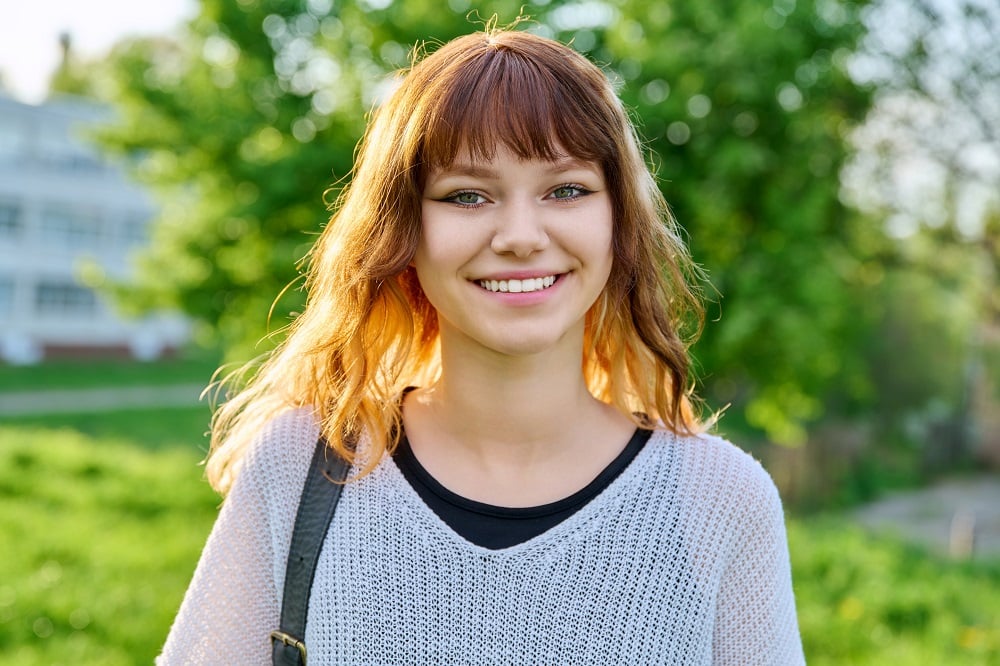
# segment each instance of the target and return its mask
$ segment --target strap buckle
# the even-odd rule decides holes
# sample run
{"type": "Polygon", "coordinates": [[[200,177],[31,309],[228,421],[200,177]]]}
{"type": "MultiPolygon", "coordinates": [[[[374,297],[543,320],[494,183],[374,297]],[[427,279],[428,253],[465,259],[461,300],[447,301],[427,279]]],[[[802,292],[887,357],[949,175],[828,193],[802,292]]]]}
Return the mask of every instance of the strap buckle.
{"type": "Polygon", "coordinates": [[[285,645],[298,649],[301,655],[303,664],[306,664],[306,646],[304,642],[287,633],[279,630],[275,630],[270,633],[270,637],[272,641],[279,641],[285,645]]]}

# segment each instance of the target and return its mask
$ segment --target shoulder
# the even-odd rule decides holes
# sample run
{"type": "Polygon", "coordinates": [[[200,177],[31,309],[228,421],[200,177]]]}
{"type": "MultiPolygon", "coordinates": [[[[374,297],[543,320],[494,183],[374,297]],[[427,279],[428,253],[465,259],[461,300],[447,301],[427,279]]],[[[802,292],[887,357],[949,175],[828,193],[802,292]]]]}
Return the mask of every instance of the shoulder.
{"type": "Polygon", "coordinates": [[[650,441],[660,455],[673,469],[678,489],[693,500],[709,505],[731,509],[741,515],[748,511],[781,514],[781,504],[778,491],[771,477],[757,459],[725,438],[709,433],[687,436],[676,435],[667,431],[657,430],[650,441]]]}
{"type": "Polygon", "coordinates": [[[301,491],[319,433],[319,425],[312,411],[306,408],[294,408],[281,412],[265,424],[249,446],[241,465],[233,490],[234,495],[239,487],[252,488],[269,505],[285,504],[289,498],[296,502],[301,491]]]}
{"type": "Polygon", "coordinates": [[[241,522],[251,525],[257,539],[265,545],[273,566],[275,589],[281,589],[284,572],[284,562],[299,501],[319,432],[319,425],[311,409],[295,408],[281,412],[263,425],[249,446],[242,460],[234,483],[223,507],[223,514],[238,515],[241,522]]]}
{"type": "Polygon", "coordinates": [[[319,434],[319,424],[312,410],[307,408],[290,408],[278,414],[264,425],[247,450],[245,465],[248,469],[266,468],[283,470],[290,467],[298,467],[298,463],[304,460],[307,466],[319,434]]]}

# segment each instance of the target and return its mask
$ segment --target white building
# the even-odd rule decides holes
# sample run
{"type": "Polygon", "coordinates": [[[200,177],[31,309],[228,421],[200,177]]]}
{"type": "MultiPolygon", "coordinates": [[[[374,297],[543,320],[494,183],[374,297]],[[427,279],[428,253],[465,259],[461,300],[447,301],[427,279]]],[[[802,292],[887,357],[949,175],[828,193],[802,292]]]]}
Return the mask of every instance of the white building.
{"type": "Polygon", "coordinates": [[[107,109],[81,99],[66,98],[37,105],[24,104],[0,94],[0,362],[29,363],[51,356],[124,353],[143,359],[155,358],[185,343],[189,333],[188,322],[174,314],[136,320],[119,317],[111,303],[96,290],[104,280],[127,280],[132,252],[148,241],[147,230],[155,209],[149,194],[103,157],[83,136],[88,126],[111,117],[107,109]]]}

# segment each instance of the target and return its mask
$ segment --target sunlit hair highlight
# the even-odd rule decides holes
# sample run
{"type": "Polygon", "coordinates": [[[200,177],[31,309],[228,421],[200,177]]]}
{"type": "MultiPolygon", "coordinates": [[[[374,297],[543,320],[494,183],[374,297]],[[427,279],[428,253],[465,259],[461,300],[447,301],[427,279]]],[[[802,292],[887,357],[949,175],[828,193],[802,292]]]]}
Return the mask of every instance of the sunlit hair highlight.
{"type": "Polygon", "coordinates": [[[698,277],[666,204],[644,160],[632,124],[604,73],[586,58],[560,43],[521,31],[489,30],[454,39],[415,63],[391,97],[374,114],[358,151],[352,180],[339,195],[332,218],[308,256],[306,308],[292,324],[283,343],[265,359],[248,384],[220,406],[213,419],[212,448],[207,467],[209,481],[224,494],[231,485],[247,446],[273,416],[295,406],[313,410],[333,450],[360,464],[357,475],[368,473],[391,446],[401,418],[399,397],[406,386],[432,383],[439,372],[437,317],[409,265],[420,237],[422,192],[429,171],[450,165],[460,155],[490,161],[501,144],[520,158],[555,159],[566,155],[600,165],[612,200],[614,227],[613,265],[606,289],[588,314],[582,366],[591,393],[642,425],[658,424],[680,433],[694,433],[702,427],[692,406],[688,346],[700,330],[703,309],[692,286],[698,277]],[[363,460],[356,460],[349,437],[364,432],[368,443],[363,460]]]}

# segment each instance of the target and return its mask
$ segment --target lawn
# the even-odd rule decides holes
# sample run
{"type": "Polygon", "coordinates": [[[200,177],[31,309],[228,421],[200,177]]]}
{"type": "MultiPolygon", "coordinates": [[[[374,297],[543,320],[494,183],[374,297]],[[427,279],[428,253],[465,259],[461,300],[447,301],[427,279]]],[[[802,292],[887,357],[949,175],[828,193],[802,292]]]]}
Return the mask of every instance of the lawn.
{"type": "Polygon", "coordinates": [[[28,391],[52,389],[65,389],[183,384],[208,384],[218,364],[217,355],[204,352],[196,352],[177,358],[141,363],[128,360],[57,360],[29,366],[15,366],[0,364],[0,392],[28,391]]]}
{"type": "MultiPolygon", "coordinates": [[[[165,636],[213,520],[218,499],[203,481],[198,461],[203,457],[195,443],[184,445],[179,431],[173,430],[175,440],[151,449],[136,441],[112,435],[96,438],[70,429],[1,424],[0,429],[0,534],[0,664],[150,664],[165,636]]],[[[165,428],[173,423],[168,413],[159,420],[165,428]]]]}
{"type": "Polygon", "coordinates": [[[983,666],[1000,664],[1000,562],[956,563],[932,555],[923,550],[885,537],[876,538],[836,515],[807,519],[792,519],[789,524],[789,537],[800,626],[809,666],[938,666],[983,666]]]}
{"type": "Polygon", "coordinates": [[[142,451],[151,452],[162,449],[177,448],[183,449],[201,461],[207,453],[209,444],[207,434],[211,412],[207,405],[164,409],[146,408],[107,412],[75,413],[44,415],[0,416],[0,425],[30,427],[59,432],[69,431],[85,435],[94,440],[106,440],[125,444],[142,451]]]}

